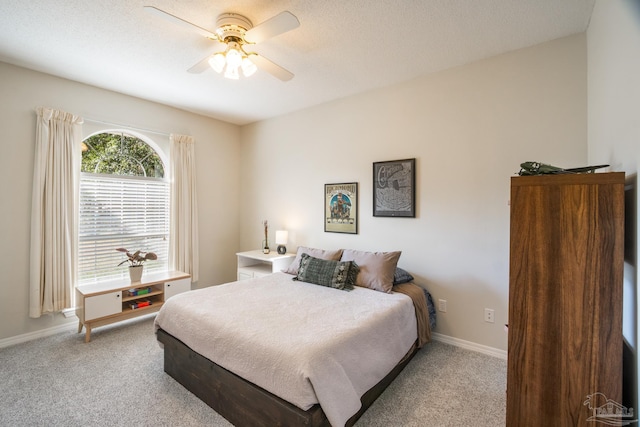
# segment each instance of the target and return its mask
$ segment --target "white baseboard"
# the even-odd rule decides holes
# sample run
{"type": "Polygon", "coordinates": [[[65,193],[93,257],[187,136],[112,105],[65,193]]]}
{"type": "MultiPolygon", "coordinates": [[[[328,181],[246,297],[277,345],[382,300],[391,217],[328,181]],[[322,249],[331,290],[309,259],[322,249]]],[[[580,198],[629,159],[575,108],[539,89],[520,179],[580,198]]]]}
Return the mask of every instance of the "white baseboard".
{"type": "Polygon", "coordinates": [[[507,360],[507,351],[498,349],[468,341],[437,333],[433,332],[431,335],[434,340],[449,344],[466,349],[474,351],[502,359],[507,360]]]}
{"type": "Polygon", "coordinates": [[[58,333],[73,330],[77,330],[78,324],[77,322],[64,323],[65,324],[49,328],[28,333],[16,336],[3,339],[0,340],[0,348],[8,347],[17,344],[33,340],[39,338],[50,336],[58,333]]]}

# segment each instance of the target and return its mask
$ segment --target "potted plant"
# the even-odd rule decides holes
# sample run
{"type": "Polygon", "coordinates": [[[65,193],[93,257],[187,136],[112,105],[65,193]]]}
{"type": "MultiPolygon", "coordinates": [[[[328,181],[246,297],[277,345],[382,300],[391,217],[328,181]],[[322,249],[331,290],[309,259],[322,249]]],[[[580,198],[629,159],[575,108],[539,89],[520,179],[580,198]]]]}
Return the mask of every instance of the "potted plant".
{"type": "Polygon", "coordinates": [[[129,262],[129,271],[130,277],[132,282],[139,282],[141,279],[143,271],[143,265],[145,261],[150,260],[157,260],[157,255],[152,252],[143,252],[138,250],[133,253],[124,248],[117,248],[116,251],[122,252],[126,254],[127,258],[118,265],[119,266],[125,263],[129,262]]]}

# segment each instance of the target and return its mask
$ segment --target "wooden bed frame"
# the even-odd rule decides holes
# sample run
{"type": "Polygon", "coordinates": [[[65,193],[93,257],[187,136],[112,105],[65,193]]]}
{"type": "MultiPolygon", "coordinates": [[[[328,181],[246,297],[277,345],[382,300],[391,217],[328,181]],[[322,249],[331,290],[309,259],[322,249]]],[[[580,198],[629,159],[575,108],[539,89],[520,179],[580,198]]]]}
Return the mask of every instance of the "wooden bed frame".
{"type": "MultiPolygon", "coordinates": [[[[164,345],[164,371],[230,422],[236,427],[247,426],[298,426],[331,427],[321,407],[317,404],[305,411],[223,368],[201,355],[195,352],[179,340],[160,328],[157,332],[157,339],[164,345]]],[[[415,345],[404,359],[383,379],[361,397],[362,408],[348,420],[346,426],[352,426],[397,376],[413,357],[418,349],[415,345]]]]}

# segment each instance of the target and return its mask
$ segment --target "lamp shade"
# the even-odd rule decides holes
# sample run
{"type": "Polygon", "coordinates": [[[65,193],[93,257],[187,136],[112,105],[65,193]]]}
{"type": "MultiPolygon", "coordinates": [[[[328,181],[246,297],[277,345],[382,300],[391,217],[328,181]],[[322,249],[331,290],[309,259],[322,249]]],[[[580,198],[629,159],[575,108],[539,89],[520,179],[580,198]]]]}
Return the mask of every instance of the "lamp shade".
{"type": "Polygon", "coordinates": [[[226,59],[223,53],[217,53],[212,57],[208,61],[210,65],[217,73],[221,73],[223,70],[226,64],[226,59]]]}
{"type": "Polygon", "coordinates": [[[277,244],[286,245],[288,240],[288,231],[283,230],[279,230],[277,231],[276,232],[275,239],[275,243],[277,244]]]}

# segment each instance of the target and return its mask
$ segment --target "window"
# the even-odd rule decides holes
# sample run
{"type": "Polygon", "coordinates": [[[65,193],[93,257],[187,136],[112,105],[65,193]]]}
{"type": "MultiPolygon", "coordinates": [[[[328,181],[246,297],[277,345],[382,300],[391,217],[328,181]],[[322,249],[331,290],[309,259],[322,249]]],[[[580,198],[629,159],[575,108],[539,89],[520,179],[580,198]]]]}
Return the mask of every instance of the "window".
{"type": "Polygon", "coordinates": [[[79,241],[79,284],[129,276],[126,264],[118,266],[125,258],[116,248],[123,247],[131,251],[139,250],[157,253],[158,260],[145,263],[145,271],[166,271],[168,264],[169,208],[169,184],[165,177],[165,167],[159,155],[147,142],[136,136],[123,132],[104,132],[88,137],[83,143],[80,190],[79,241]]]}

